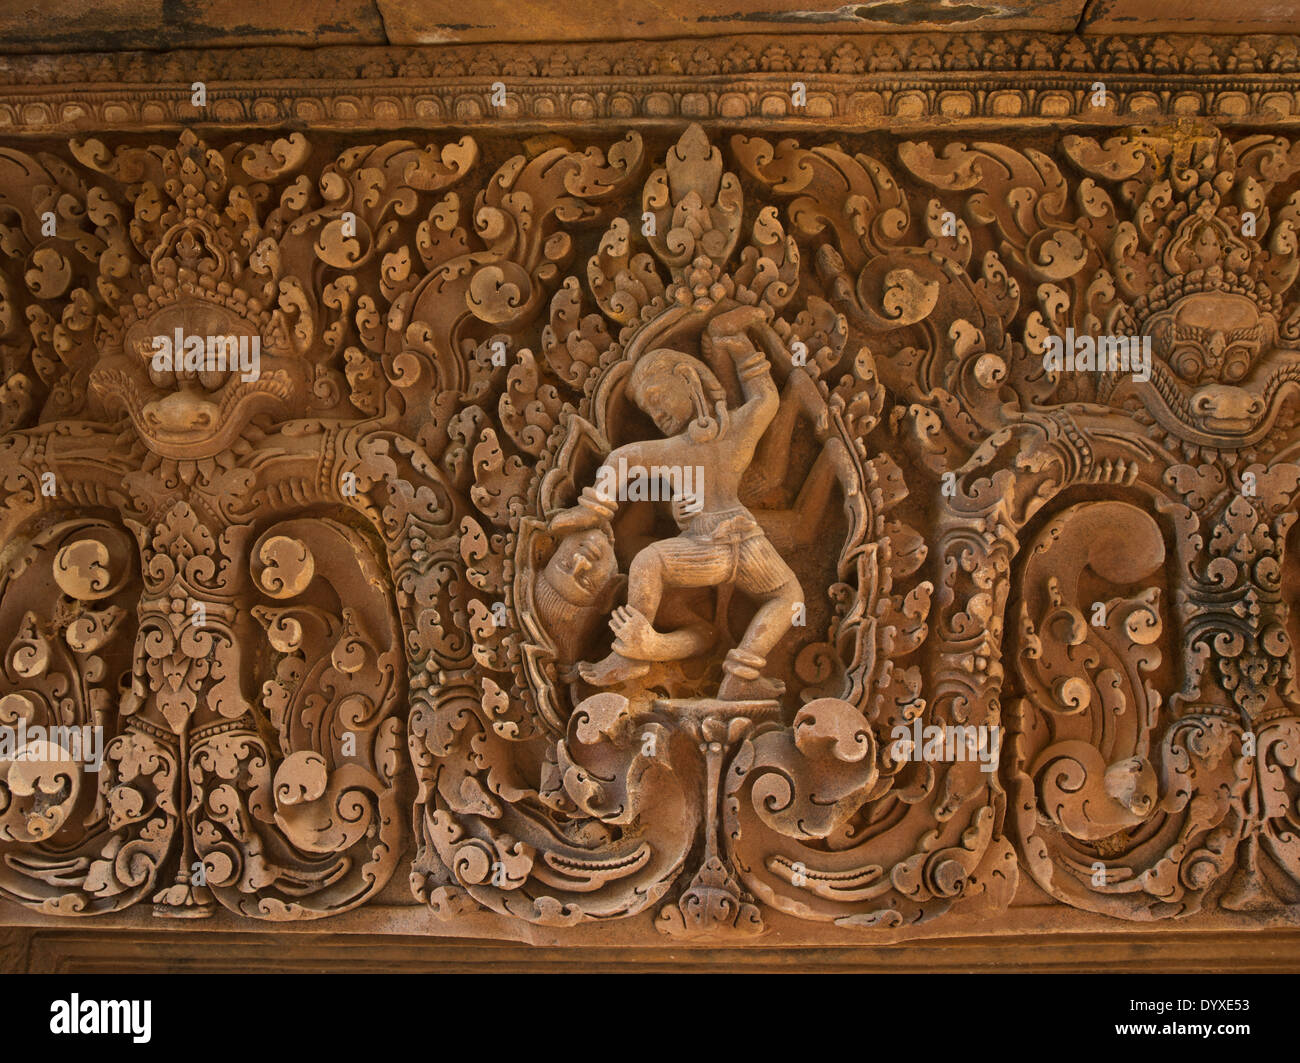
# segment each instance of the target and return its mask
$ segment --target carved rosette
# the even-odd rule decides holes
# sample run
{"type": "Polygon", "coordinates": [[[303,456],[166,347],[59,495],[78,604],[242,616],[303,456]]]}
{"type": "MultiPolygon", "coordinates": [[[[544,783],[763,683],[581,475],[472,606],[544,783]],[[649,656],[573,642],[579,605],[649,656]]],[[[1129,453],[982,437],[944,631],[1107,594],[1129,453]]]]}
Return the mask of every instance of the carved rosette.
{"type": "Polygon", "coordinates": [[[65,153],[0,149],[0,600],[0,728],[100,728],[102,765],[46,738],[0,753],[0,895],[49,914],[101,914],[148,902],[159,915],[302,919],[332,914],[410,889],[437,919],[567,927],[602,919],[687,940],[825,923],[851,938],[1048,897],[1065,908],[1139,921],[1223,910],[1288,914],[1299,901],[1300,695],[1295,680],[1292,535],[1300,472],[1300,310],[1297,306],[1300,148],[1281,136],[1188,123],[1026,146],[950,139],[710,137],[701,127],[578,146],[557,136],[477,142],[351,144],[332,156],[306,136],[208,145],[192,133],[149,147],[72,140],[65,153]],[[256,340],[257,369],[154,364],[153,337],[174,334],[256,340]],[[1044,356],[1074,337],[1120,337],[1151,357],[1144,370],[1071,371],[1044,356]],[[898,734],[995,735],[991,759],[912,750],[898,734]]]}

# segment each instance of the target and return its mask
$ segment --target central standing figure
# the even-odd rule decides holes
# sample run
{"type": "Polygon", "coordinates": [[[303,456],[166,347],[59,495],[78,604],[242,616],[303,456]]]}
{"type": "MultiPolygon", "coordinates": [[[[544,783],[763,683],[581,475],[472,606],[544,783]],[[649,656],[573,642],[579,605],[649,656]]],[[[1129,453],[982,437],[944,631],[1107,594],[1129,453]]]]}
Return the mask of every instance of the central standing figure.
{"type": "Polygon", "coordinates": [[[654,466],[703,469],[694,499],[674,498],[671,509],[682,535],[650,544],[634,556],[630,566],[626,606],[615,610],[609,623],[616,637],[612,651],[600,662],[580,664],[578,673],[592,685],[609,686],[645,675],[652,662],[682,659],[704,651],[710,640],[697,626],[661,634],[653,627],[665,589],[715,587],[728,596],[734,586],[760,605],[738,645],[727,652],[718,697],[724,700],[764,700],[778,696],[784,688],[780,682],[761,675],[769,651],[791,627],[795,609],[804,600],[798,580],[739,498],[739,484],[778,408],[779,396],[766,355],[754,345],[746,330],[766,323],[761,309],[743,306],[716,317],[707,327],[706,344],[715,358],[731,357],[745,401],[737,410],[728,410],[724,390],[708,367],[688,354],[667,348],[653,350],[636,363],[628,381],[628,395],[668,438],[629,443],[610,452],[595,479],[603,488],[585,487],[576,505],[556,515],[549,526],[557,533],[578,531],[612,520],[628,479],[654,466]],[[617,485],[612,498],[607,484],[617,485]]]}

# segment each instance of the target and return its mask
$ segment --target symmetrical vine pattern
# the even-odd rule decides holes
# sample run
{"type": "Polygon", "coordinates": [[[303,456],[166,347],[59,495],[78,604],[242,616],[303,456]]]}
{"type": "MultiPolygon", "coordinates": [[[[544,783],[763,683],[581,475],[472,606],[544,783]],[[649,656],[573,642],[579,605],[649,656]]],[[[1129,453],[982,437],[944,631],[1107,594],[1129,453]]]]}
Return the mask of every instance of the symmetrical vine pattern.
{"type": "Polygon", "coordinates": [[[731,134],[690,125],[673,134],[401,139],[339,147],[297,132],[262,141],[155,135],[156,144],[77,139],[47,152],[0,147],[0,728],[102,728],[102,766],[42,742],[0,753],[0,896],[49,915],[97,915],[147,903],[158,915],[311,919],[401,894],[431,922],[494,918],[560,928],[613,920],[653,939],[759,938],[773,927],[815,923],[848,942],[962,913],[1003,912],[1031,893],[1067,908],[1138,921],[1205,911],[1285,913],[1300,902],[1300,707],[1290,595],[1300,578],[1288,548],[1300,485],[1300,141],[1188,121],[1035,140],[731,134]],[[1151,352],[1150,372],[1070,370],[1045,356],[1073,337],[1123,337],[1151,352]],[[156,336],[218,336],[253,341],[258,367],[158,366],[156,336]],[[995,759],[921,754],[894,736],[938,729],[998,735],[995,759]],[[636,493],[627,466],[699,471],[696,493],[651,479],[636,493]]]}

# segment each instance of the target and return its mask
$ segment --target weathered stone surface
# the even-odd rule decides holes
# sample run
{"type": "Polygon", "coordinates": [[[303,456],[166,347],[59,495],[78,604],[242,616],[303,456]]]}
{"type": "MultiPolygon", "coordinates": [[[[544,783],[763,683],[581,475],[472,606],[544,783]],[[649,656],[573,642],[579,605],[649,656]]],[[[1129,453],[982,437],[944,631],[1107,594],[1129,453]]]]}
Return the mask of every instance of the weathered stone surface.
{"type": "Polygon", "coordinates": [[[161,0],[114,0],[88,5],[80,0],[19,0],[0,9],[0,52],[45,52],[104,51],[120,49],[201,48],[264,44],[336,44],[381,45],[387,43],[382,16],[373,0],[278,0],[273,4],[250,3],[245,0],[192,0],[183,4],[165,3],[161,0]]]}
{"type": "Polygon", "coordinates": [[[1028,29],[1064,32],[1075,29],[1084,10],[1084,0],[988,2],[981,0],[891,0],[820,7],[797,0],[755,0],[751,2],[702,4],[692,0],[656,0],[652,4],[627,0],[583,0],[550,9],[540,3],[523,7],[508,0],[479,0],[470,6],[443,0],[378,0],[392,45],[479,41],[597,40],[615,38],[702,37],[741,32],[821,33],[848,29],[866,31],[959,29],[964,30],[1028,29]]]}
{"type": "Polygon", "coordinates": [[[864,944],[766,949],[720,945],[688,947],[630,948],[605,942],[580,949],[519,944],[505,941],[457,940],[391,935],[268,934],[157,929],[100,931],[84,926],[67,929],[16,930],[9,953],[0,944],[0,959],[14,959],[16,969],[55,974],[131,974],[164,970],[188,973],[315,973],[325,970],[367,974],[422,973],[445,975],[519,973],[684,973],[791,972],[897,974],[1103,971],[1112,974],[1149,974],[1157,962],[1162,973],[1200,973],[1208,971],[1279,973],[1293,971],[1300,934],[1287,928],[1260,935],[1235,933],[1051,934],[1024,932],[994,937],[945,938],[912,942],[906,947],[864,944]]]}
{"type": "Polygon", "coordinates": [[[1081,23],[1087,32],[1112,33],[1237,33],[1241,34],[1294,32],[1300,24],[1300,11],[1292,0],[1263,0],[1246,4],[1227,5],[1215,0],[1186,0],[1173,6],[1159,0],[1095,0],[1087,9],[1081,23]]]}

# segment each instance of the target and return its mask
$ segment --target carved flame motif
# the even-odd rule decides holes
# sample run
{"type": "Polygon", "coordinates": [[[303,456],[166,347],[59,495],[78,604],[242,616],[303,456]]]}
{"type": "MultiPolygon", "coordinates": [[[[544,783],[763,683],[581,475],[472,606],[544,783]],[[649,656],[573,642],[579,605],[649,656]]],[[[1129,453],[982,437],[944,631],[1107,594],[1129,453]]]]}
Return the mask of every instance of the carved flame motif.
{"type": "Polygon", "coordinates": [[[400,865],[424,914],[460,925],[568,927],[617,918],[651,936],[757,935],[801,920],[853,938],[1041,898],[1123,919],[1182,917],[1207,908],[1278,912],[1300,903],[1300,724],[1291,605],[1298,446],[1300,149],[1283,138],[1186,124],[1024,150],[1004,144],[711,140],[700,127],[582,149],[549,134],[480,160],[476,143],[353,145],[328,158],[301,133],[263,144],[71,145],[66,155],[0,150],[0,543],[0,728],[102,727],[99,771],[56,742],[0,752],[0,895],[52,914],[97,914],[149,902],[160,915],[310,919],[392,895],[400,865]],[[152,364],[155,335],[225,336],[258,343],[259,371],[152,364]],[[1055,370],[1043,357],[1064,336],[1123,337],[1151,350],[1150,372],[1055,370]],[[895,736],[935,730],[998,734],[993,761],[901,747],[895,736]]]}

